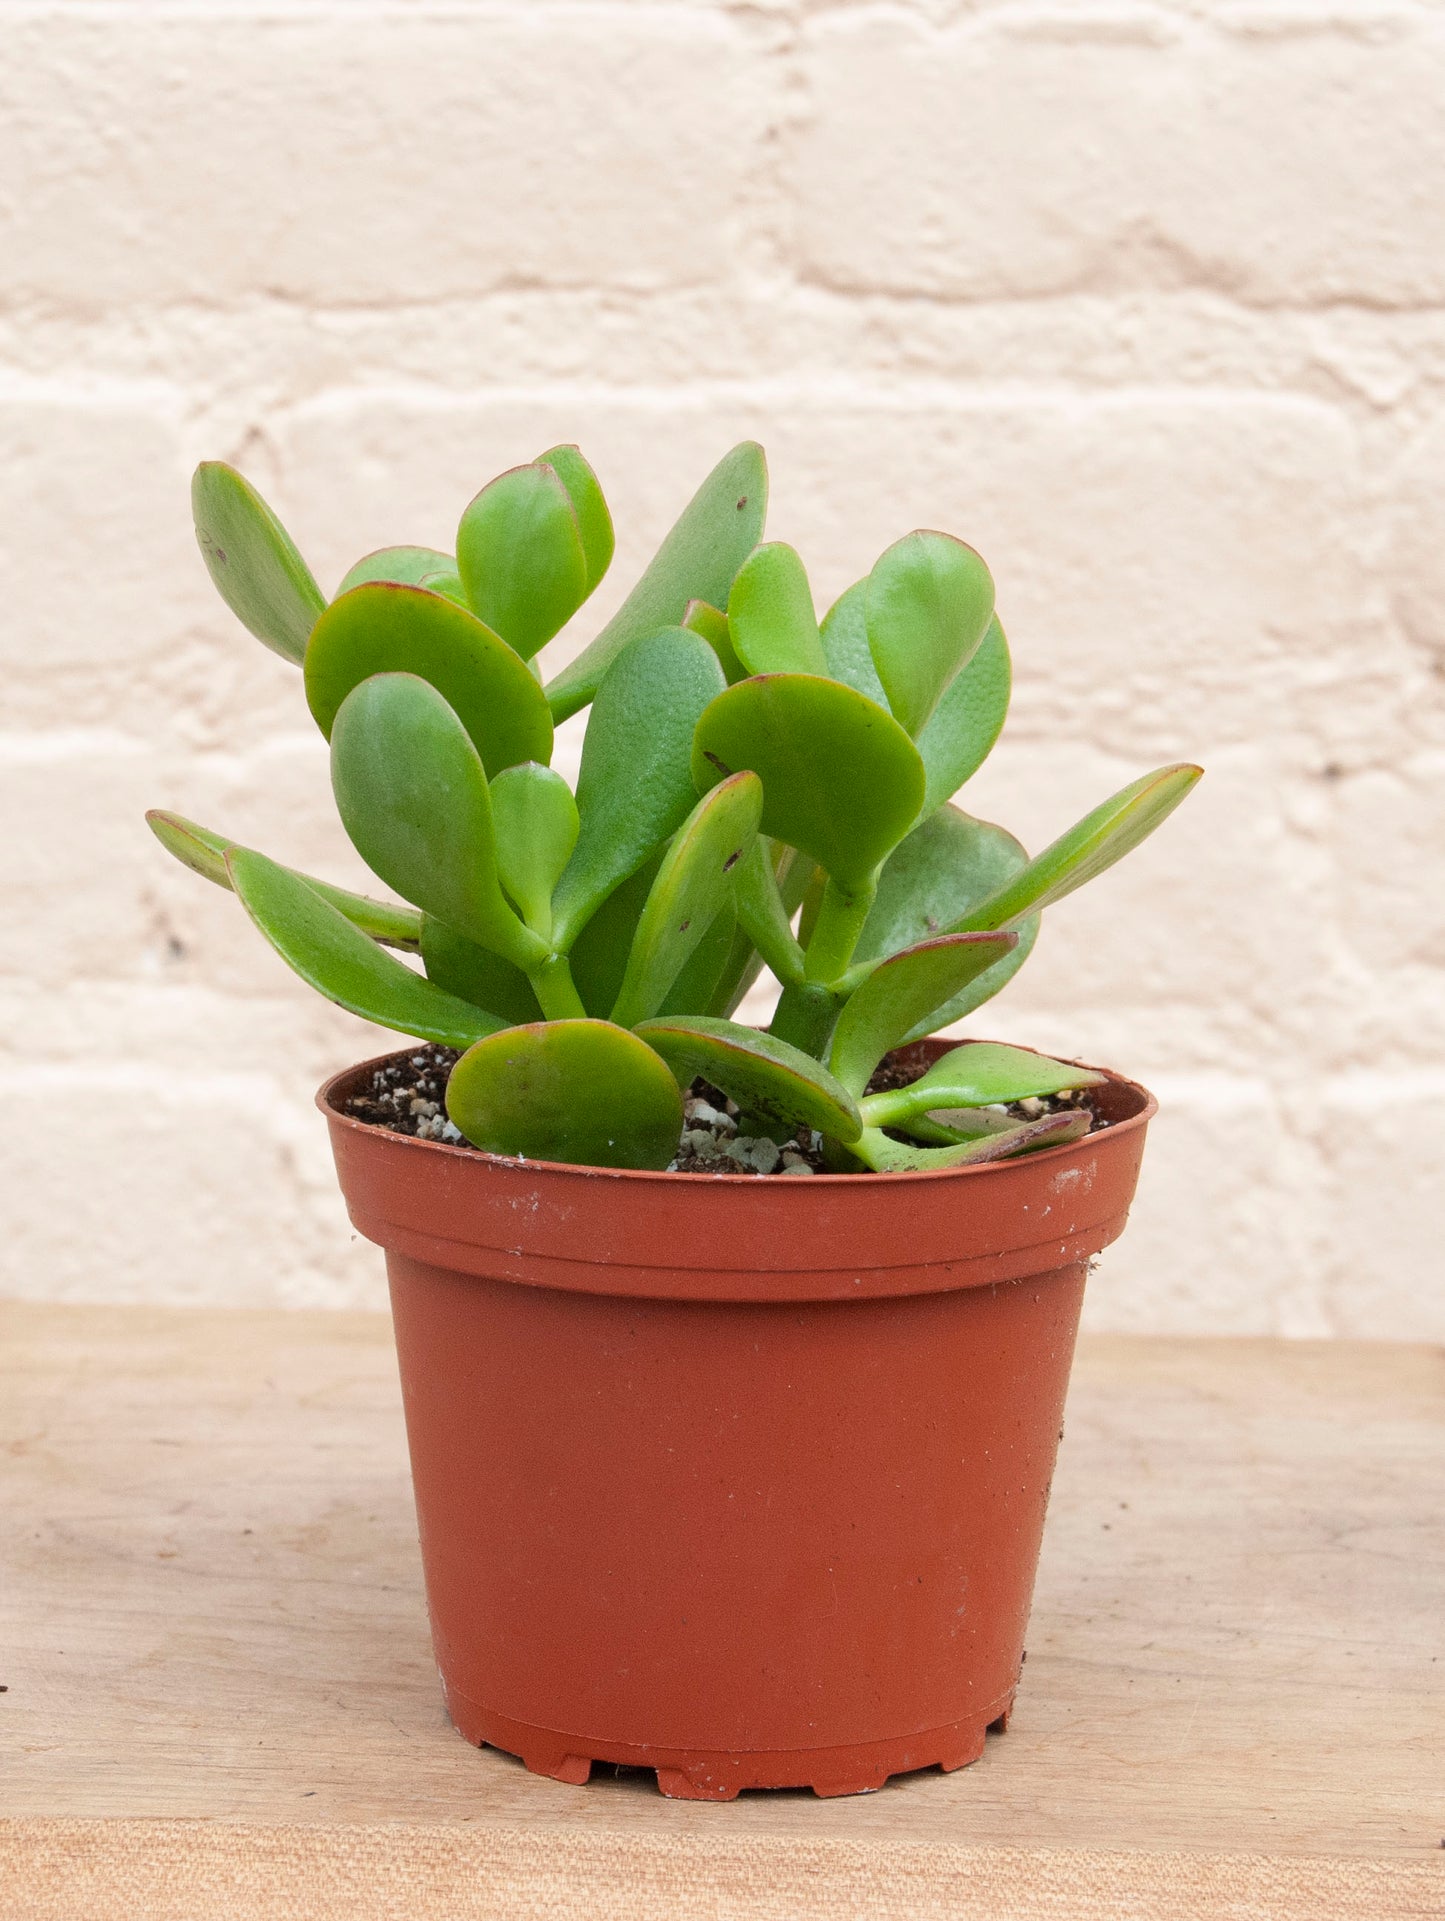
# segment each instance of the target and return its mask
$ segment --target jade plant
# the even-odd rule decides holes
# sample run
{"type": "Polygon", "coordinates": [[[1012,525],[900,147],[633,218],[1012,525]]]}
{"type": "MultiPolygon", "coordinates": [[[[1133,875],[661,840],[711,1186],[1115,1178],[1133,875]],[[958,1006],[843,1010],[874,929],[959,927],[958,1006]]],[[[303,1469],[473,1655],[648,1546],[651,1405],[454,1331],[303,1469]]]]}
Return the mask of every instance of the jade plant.
{"type": "Polygon", "coordinates": [[[790,545],[762,540],[768,476],[759,446],[739,445],[709,475],[615,615],[571,663],[547,681],[535,658],[596,589],[613,556],[613,523],[594,472],[574,446],[558,446],[487,484],[461,515],[453,553],[400,545],[363,557],[328,602],[279,520],[248,481],[224,463],[203,463],[192,486],[197,535],[214,584],[249,631],[300,670],[306,705],[329,745],[332,785],[344,828],[367,866],[401,901],[384,903],[323,882],[168,811],[147,818],[180,861],[233,892],[274,949],[311,987],[369,1021],[461,1052],[446,1089],[449,1117],[469,1142],[494,1154],[660,1170],[678,1153],[685,1092],[697,1076],[734,1100],[754,1133],[816,1129],[836,1169],[921,1170],[995,1158],[1070,1139],[1089,1124],[1078,1110],[1017,1121],[1007,1104],[1079,1087],[1099,1077],[1026,1050],[981,1043],[949,1052],[912,1084],[868,1091],[885,1056],[973,1011],[1010,980],[1033,947],[1042,911],[1106,869],[1159,825],[1200,776],[1194,765],[1169,765],[1129,784],[1032,859],[1012,835],[952,802],[998,738],[1010,695],[1010,657],[985,562],[959,539],[919,530],[891,545],[819,622],[803,561],[790,545]],[[590,706],[575,793],[550,765],[555,725],[590,706]],[[731,1018],[764,965],[782,986],[766,1033],[731,1018]]]}

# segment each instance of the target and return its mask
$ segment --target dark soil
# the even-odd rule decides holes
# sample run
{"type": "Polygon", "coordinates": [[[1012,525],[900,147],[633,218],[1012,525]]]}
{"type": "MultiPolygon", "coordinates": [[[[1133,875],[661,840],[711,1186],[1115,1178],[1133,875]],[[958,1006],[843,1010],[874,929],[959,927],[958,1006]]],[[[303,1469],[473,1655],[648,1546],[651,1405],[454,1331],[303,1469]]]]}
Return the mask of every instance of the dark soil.
{"type": "MultiPolygon", "coordinates": [[[[820,1136],[802,1127],[786,1142],[740,1134],[738,1105],[700,1078],[693,1082],[684,1100],[685,1121],[678,1154],[667,1171],[698,1173],[809,1175],[827,1170],[820,1136]]],[[[402,1134],[468,1147],[445,1111],[445,1088],[458,1051],[420,1042],[411,1053],[400,1055],[373,1071],[366,1089],[349,1097],[344,1110],[358,1120],[402,1134]]],[[[875,1072],[866,1091],[873,1093],[911,1085],[931,1065],[924,1045],[917,1043],[890,1053],[875,1072]]],[[[1090,1098],[1089,1088],[1012,1103],[1004,1111],[1022,1121],[1064,1111],[1087,1111],[1094,1131],[1106,1124],[1090,1098]]]]}

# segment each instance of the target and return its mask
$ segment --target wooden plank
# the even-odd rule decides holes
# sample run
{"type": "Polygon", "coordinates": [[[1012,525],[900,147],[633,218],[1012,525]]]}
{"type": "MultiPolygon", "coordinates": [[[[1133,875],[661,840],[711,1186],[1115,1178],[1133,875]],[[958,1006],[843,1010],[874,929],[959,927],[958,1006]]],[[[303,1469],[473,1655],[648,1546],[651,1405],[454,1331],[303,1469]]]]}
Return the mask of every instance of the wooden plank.
{"type": "Polygon", "coordinates": [[[530,1915],[563,1885],[599,1916],[606,1889],[626,1891],[628,1916],[811,1914],[824,1891],[842,1914],[1085,1915],[1445,1915],[1445,1521],[1445,1355],[1404,1347],[1114,1339],[1085,1341],[1076,1371],[1017,1717],[973,1769],[896,1781],[878,1795],[826,1803],[795,1794],[750,1796],[720,1809],[662,1800],[646,1776],[564,1788],[460,1742],[443,1718],[427,1641],[389,1329],[374,1316],[0,1307],[0,1432],[8,1515],[0,1559],[0,1834],[10,1857],[0,1914],[155,1914],[226,1913],[248,1873],[256,1883],[239,1911],[262,1917],[279,1861],[335,1902],[275,1913],[530,1915]]]}

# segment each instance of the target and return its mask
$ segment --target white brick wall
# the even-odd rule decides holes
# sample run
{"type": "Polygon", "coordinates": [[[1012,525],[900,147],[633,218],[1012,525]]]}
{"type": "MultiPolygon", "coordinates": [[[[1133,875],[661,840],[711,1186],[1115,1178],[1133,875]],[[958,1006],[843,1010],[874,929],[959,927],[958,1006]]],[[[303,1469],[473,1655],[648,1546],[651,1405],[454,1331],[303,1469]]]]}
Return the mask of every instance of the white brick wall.
{"type": "Polygon", "coordinates": [[[709,461],[745,432],[770,447],[776,533],[803,546],[825,599],[913,524],[953,528],[989,555],[1016,651],[1011,731],[968,801],[1039,843],[1129,776],[1169,757],[1203,758],[1210,778],[1153,845],[1053,914],[1037,957],[983,1024],[994,1033],[1119,1064],[1165,1096],[1133,1224],[1092,1287],[1095,1326],[1445,1338],[1436,1116],[1445,1087],[1445,13],[1422,0],[1126,1],[506,0],[196,0],[187,4],[10,5],[0,61],[0,819],[0,1080],[7,1097],[2,1288],[34,1297],[347,1303],[380,1299],[379,1258],[346,1228],[310,1095],[321,1074],[386,1042],[293,985],[223,896],[170,865],[139,822],[144,805],[169,803],[333,876],[354,879],[293,671],[249,641],[210,592],[188,532],[187,474],[204,454],[236,459],[276,499],[328,589],[360,551],[394,538],[446,542],[460,505],[487,476],[562,437],[582,440],[615,501],[619,559],[576,639],[604,616],[709,461]]]}

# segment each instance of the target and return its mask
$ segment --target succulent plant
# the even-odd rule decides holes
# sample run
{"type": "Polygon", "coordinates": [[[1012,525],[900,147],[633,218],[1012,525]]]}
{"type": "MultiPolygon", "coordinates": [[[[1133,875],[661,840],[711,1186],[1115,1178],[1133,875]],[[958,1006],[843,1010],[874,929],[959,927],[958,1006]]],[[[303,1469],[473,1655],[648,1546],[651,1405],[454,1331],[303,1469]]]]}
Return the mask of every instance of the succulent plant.
{"type": "Polygon", "coordinates": [[[545,683],[534,658],[595,590],[613,555],[612,519],[593,471],[574,446],[560,446],[490,482],[462,513],[453,554],[400,545],[359,560],[329,604],[277,517],[242,476],[220,462],[202,465],[192,488],[198,540],[220,594],[255,636],[301,669],[306,703],[330,746],[333,791],[346,832],[367,865],[405,904],[377,901],[319,881],[167,811],[147,816],[161,842],[187,866],[234,891],[259,929],[297,974],[334,1002],[384,1027],[461,1050],[446,1093],[450,1118],[471,1143],[491,1152],[597,1165],[663,1169],[678,1151],[685,1090],[697,1076],[732,1097],[755,1132],[818,1131],[836,1168],[921,1169],[984,1160],[1069,1138],[1089,1124],[1078,1112],[1012,1122],[1000,1107],[1098,1078],[1026,1050],[981,1043],[949,1053],[912,1085],[867,1091],[884,1056],[976,1009],[1013,975],[1033,946],[1041,913],[1139,844],[1185,796],[1201,770],[1177,764],[1136,779],[1031,860],[1011,834],[952,803],[997,740],[1010,696],[1010,661],[989,571],[974,549],[940,532],[906,534],[818,621],[803,560],[786,543],[761,543],[768,480],[761,448],[743,443],[710,473],[617,613],[573,662],[545,683]],[[550,765],[554,725],[590,704],[576,794],[550,765]],[[767,1033],[730,1018],[764,964],[783,988],[767,1033]]]}

